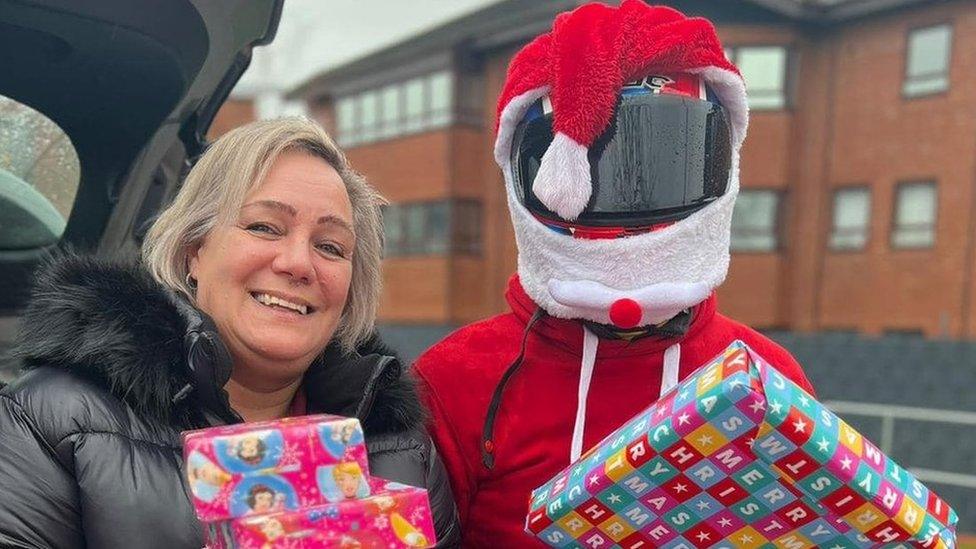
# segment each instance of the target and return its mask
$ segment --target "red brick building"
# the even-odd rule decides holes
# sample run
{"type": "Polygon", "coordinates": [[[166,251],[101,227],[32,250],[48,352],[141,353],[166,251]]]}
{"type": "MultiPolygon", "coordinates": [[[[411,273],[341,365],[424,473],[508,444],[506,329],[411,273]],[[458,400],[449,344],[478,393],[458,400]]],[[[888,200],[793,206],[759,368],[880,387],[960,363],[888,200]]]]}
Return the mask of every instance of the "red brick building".
{"type": "MultiPolygon", "coordinates": [[[[976,30],[976,3],[968,0],[722,0],[675,0],[665,3],[714,21],[730,56],[742,69],[751,95],[751,126],[742,154],[741,192],[733,224],[733,258],[729,276],[718,295],[723,312],[756,327],[806,331],[919,332],[931,337],[976,338],[976,30]]],[[[507,0],[309,80],[289,95],[307,100],[311,112],[336,134],[353,164],[392,202],[386,213],[387,251],[381,321],[388,326],[450,328],[505,310],[504,287],[516,264],[516,250],[505,201],[503,179],[491,156],[496,101],[509,59],[528,39],[548,28],[555,14],[582,3],[569,0],[507,0]]]]}
{"type": "Polygon", "coordinates": [[[257,120],[257,115],[253,100],[248,98],[235,98],[231,97],[221,107],[217,113],[208,131],[208,138],[212,140],[237,127],[248,123],[257,120]]]}

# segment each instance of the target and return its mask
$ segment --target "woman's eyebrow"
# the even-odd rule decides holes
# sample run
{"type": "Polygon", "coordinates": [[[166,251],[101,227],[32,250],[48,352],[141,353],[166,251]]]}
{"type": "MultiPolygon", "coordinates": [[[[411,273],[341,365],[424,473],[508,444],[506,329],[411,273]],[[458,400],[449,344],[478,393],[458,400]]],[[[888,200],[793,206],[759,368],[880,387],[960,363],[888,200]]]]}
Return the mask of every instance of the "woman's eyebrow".
{"type": "Polygon", "coordinates": [[[297,215],[297,210],[291,205],[282,202],[266,199],[264,200],[260,200],[249,203],[243,206],[242,209],[255,206],[261,206],[281,211],[288,214],[293,217],[297,215]]]}
{"type": "MultiPolygon", "coordinates": [[[[266,199],[252,202],[245,205],[242,208],[261,206],[284,212],[292,217],[297,216],[297,210],[291,205],[275,200],[266,199]]],[[[318,224],[331,224],[336,225],[354,235],[355,231],[349,222],[338,216],[330,214],[321,217],[315,222],[318,224]]]]}
{"type": "Polygon", "coordinates": [[[354,235],[355,233],[352,226],[345,220],[338,216],[330,214],[325,216],[320,217],[317,221],[317,224],[331,224],[336,225],[354,235]]]}

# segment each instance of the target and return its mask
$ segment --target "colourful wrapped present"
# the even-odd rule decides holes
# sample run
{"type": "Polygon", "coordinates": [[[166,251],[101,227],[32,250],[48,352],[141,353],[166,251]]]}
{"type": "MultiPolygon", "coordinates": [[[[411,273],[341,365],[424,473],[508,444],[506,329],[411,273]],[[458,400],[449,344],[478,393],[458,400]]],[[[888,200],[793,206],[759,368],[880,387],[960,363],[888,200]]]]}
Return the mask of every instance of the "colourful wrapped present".
{"type": "Polygon", "coordinates": [[[436,542],[433,524],[426,490],[385,481],[375,491],[374,495],[360,499],[348,499],[340,502],[298,510],[241,517],[208,525],[208,547],[215,549],[272,548],[334,548],[382,549],[430,547],[436,542]]]}
{"type": "Polygon", "coordinates": [[[275,421],[231,425],[183,433],[183,444],[186,475],[198,517],[206,522],[258,513],[291,510],[341,500],[347,497],[363,497],[369,494],[367,453],[359,420],[336,416],[318,415],[283,419],[275,421]]]}
{"type": "Polygon", "coordinates": [[[553,547],[692,548],[737,548],[782,547],[790,549],[868,547],[954,547],[957,515],[945,502],[819,402],[772,367],[738,340],[649,408],[632,419],[543,486],[533,491],[525,530],[553,547]]]}

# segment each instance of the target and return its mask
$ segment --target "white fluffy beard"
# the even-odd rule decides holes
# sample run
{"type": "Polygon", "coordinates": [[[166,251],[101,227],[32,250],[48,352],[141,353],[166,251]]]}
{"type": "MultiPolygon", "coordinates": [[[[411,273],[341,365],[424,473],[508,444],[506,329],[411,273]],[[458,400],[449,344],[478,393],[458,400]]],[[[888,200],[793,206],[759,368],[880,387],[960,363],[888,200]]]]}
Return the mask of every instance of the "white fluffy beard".
{"type": "Polygon", "coordinates": [[[725,280],[730,259],[729,248],[732,211],[739,187],[738,174],[739,157],[734,153],[728,191],[719,199],[685,219],[663,229],[624,238],[588,240],[557,233],[534,218],[516,198],[509,164],[506,159],[502,168],[505,176],[507,196],[518,248],[518,272],[522,286],[530,297],[552,316],[568,319],[583,319],[604,324],[612,324],[609,312],[611,303],[621,298],[633,299],[642,307],[641,325],[660,323],[701,302],[725,280]]]}

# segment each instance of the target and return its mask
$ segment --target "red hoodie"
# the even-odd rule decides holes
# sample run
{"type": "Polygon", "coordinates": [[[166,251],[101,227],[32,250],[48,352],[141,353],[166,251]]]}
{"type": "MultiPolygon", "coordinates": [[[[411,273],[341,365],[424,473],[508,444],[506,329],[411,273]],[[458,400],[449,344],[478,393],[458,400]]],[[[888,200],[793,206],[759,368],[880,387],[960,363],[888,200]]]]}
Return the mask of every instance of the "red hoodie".
{"type": "MultiPolygon", "coordinates": [[[[414,366],[431,413],[430,430],[448,471],[460,515],[465,547],[542,547],[542,543],[522,532],[531,492],[569,464],[571,440],[576,416],[583,334],[581,322],[542,316],[529,331],[523,362],[504,388],[493,431],[494,466],[490,469],[482,462],[482,438],[489,404],[496,386],[519,353],[526,325],[538,307],[525,293],[516,276],[511,279],[506,297],[513,311],[461,328],[423,354],[414,366]]],[[[685,335],[674,339],[646,338],[631,342],[600,339],[587,400],[583,450],[588,449],[659,398],[665,349],[680,341],[679,380],[684,378],[739,338],[812,395],[812,388],[795,359],[783,348],[751,329],[717,313],[714,294],[694,309],[692,322],[685,335]]]]}

